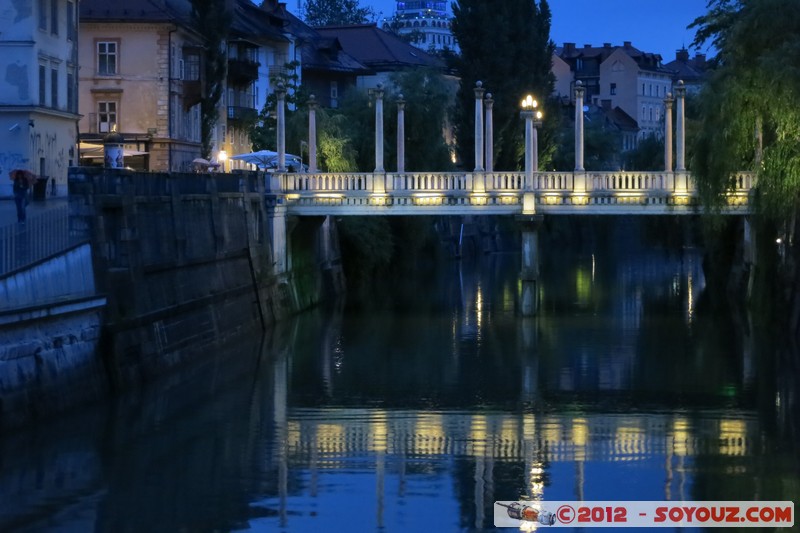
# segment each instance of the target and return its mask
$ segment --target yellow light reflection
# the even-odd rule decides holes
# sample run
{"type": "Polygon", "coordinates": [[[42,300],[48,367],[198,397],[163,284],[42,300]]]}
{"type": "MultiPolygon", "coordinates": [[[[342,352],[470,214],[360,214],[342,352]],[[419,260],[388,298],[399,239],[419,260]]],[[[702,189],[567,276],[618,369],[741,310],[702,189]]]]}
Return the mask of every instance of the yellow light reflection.
{"type": "Polygon", "coordinates": [[[472,455],[479,456],[484,456],[486,452],[487,436],[487,419],[485,415],[476,414],[471,417],[470,433],[469,436],[472,455]]]}
{"type": "Polygon", "coordinates": [[[475,306],[476,312],[476,318],[478,333],[480,334],[482,323],[482,309],[483,305],[482,290],[480,283],[477,288],[476,302],[475,306]]]}
{"type": "Polygon", "coordinates": [[[675,455],[680,456],[686,456],[690,454],[691,443],[690,442],[691,435],[689,422],[683,418],[675,418],[673,425],[673,437],[672,448],[675,455]]]}
{"type": "Polygon", "coordinates": [[[371,417],[369,432],[370,436],[369,442],[370,444],[369,448],[371,451],[382,452],[387,452],[388,446],[388,428],[386,416],[386,413],[382,411],[376,411],[371,417]]]}
{"type": "Polygon", "coordinates": [[[720,443],[720,453],[726,455],[741,456],[745,454],[747,440],[746,423],[742,420],[727,419],[720,421],[720,433],[719,437],[720,443]]]}
{"type": "Polygon", "coordinates": [[[586,419],[582,418],[577,418],[573,420],[572,431],[572,441],[575,447],[574,456],[576,461],[584,461],[586,456],[586,446],[588,438],[588,424],[586,419]]]}

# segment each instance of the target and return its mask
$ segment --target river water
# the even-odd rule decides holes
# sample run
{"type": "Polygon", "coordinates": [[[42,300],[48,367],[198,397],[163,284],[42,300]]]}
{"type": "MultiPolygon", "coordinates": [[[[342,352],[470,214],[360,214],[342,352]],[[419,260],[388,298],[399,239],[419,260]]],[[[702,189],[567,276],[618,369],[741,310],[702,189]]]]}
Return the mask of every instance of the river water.
{"type": "Polygon", "coordinates": [[[0,531],[466,531],[492,529],[496,500],[796,500],[800,490],[797,426],[797,381],[783,340],[754,328],[749,318],[710,310],[699,251],[689,246],[672,250],[645,244],[638,232],[619,224],[612,239],[572,246],[555,242],[543,247],[540,315],[523,319],[515,312],[519,255],[501,254],[419,268],[414,276],[388,276],[367,299],[350,297],[345,303],[307,313],[284,323],[264,338],[256,334],[137,394],[0,437],[0,531]]]}

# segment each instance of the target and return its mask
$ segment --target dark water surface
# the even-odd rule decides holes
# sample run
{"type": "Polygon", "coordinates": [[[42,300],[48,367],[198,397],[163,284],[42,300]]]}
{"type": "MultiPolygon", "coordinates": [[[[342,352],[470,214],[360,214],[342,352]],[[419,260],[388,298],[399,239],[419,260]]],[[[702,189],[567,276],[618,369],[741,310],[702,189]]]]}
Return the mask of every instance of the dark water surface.
{"type": "Polygon", "coordinates": [[[556,246],[544,251],[541,316],[524,320],[515,313],[519,256],[509,254],[418,270],[413,276],[390,277],[368,301],[350,298],[344,307],[311,312],[283,324],[265,339],[254,334],[207,363],[163,381],[140,394],[0,437],[0,530],[41,531],[466,531],[492,528],[494,500],[796,500],[800,493],[797,424],[797,382],[781,339],[758,331],[747,318],[706,311],[699,251],[690,248],[672,252],[641,245],[636,235],[622,233],[613,245],[593,245],[581,253],[556,246]]]}

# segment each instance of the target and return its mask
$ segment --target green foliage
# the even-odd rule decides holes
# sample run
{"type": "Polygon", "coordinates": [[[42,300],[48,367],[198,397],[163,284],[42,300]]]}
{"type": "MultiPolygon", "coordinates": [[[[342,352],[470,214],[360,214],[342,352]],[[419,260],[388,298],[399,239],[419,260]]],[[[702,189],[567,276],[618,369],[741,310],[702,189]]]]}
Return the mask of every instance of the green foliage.
{"type": "MultiPolygon", "coordinates": [[[[404,113],[405,149],[405,168],[410,171],[444,171],[452,168],[450,149],[444,138],[444,129],[449,120],[447,111],[450,106],[450,95],[452,91],[442,75],[432,70],[420,68],[394,74],[391,79],[394,86],[393,92],[387,100],[388,120],[389,131],[397,132],[397,101],[401,93],[405,101],[404,113]]],[[[391,160],[396,161],[396,142],[391,144],[388,151],[391,155],[391,160]]],[[[396,135],[389,136],[396,139],[396,135]]]]}
{"type": "Polygon", "coordinates": [[[227,9],[225,0],[191,0],[193,22],[198,33],[204,37],[203,67],[204,71],[203,81],[204,87],[201,103],[201,129],[202,157],[210,159],[211,154],[213,135],[219,116],[218,106],[225,89],[227,66],[226,44],[232,20],[232,16],[227,9]]]}
{"type": "Polygon", "coordinates": [[[698,28],[695,44],[711,41],[719,51],[714,70],[702,95],[700,104],[701,126],[694,144],[693,170],[697,177],[700,191],[708,205],[718,208],[724,200],[723,194],[731,185],[730,175],[737,170],[755,168],[758,174],[761,212],[771,217],[784,218],[797,208],[800,180],[800,84],[800,3],[795,0],[711,0],[708,13],[694,22],[692,26],[698,28]],[[763,155],[760,164],[756,164],[757,136],[753,134],[759,128],[763,133],[763,155]]]}
{"type": "Polygon", "coordinates": [[[302,12],[305,22],[311,27],[343,25],[363,24],[374,20],[378,17],[372,7],[362,7],[357,0],[307,0],[302,12]]]}
{"type": "MultiPolygon", "coordinates": [[[[453,3],[454,18],[451,30],[459,43],[461,55],[452,58],[452,66],[461,77],[461,86],[457,94],[455,126],[459,155],[465,166],[471,169],[474,156],[474,118],[475,100],[473,90],[475,83],[480,80],[495,100],[494,110],[495,168],[508,170],[520,167],[524,129],[519,117],[520,101],[528,94],[532,94],[542,103],[552,94],[554,79],[551,68],[554,45],[550,39],[551,14],[547,0],[505,0],[501,2],[487,2],[483,0],[459,0],[453,3]]],[[[558,107],[548,104],[545,108],[545,123],[539,142],[546,145],[553,133],[547,117],[555,116],[558,107]]]]}
{"type": "Polygon", "coordinates": [[[337,221],[341,242],[342,254],[345,259],[345,266],[348,270],[348,278],[368,278],[379,268],[388,266],[394,254],[394,242],[390,225],[385,217],[343,217],[337,221]]]}
{"type": "Polygon", "coordinates": [[[640,139],[636,148],[625,154],[625,169],[635,171],[650,171],[664,168],[664,155],[665,149],[663,140],[654,135],[650,135],[642,139],[640,139]]]}
{"type": "MultiPolygon", "coordinates": [[[[584,121],[584,165],[587,170],[595,170],[599,171],[616,170],[620,168],[621,150],[621,136],[618,130],[606,124],[601,113],[595,112],[591,118],[584,121]]],[[[544,169],[553,169],[561,171],[572,171],[575,167],[575,123],[560,114],[559,119],[550,125],[554,130],[554,142],[548,144],[552,154],[549,158],[545,152],[545,158],[540,157],[540,167],[544,169]]]]}

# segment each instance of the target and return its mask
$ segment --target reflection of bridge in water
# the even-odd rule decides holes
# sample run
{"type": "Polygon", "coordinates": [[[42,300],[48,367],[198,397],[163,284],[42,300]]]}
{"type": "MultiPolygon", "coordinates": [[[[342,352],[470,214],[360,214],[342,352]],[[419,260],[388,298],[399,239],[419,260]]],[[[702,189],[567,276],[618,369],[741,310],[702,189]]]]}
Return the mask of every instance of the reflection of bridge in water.
{"type": "Polygon", "coordinates": [[[295,409],[288,412],[286,448],[289,456],[297,458],[324,457],[327,466],[335,466],[336,456],[379,452],[397,455],[420,456],[436,455],[482,457],[492,457],[499,460],[535,460],[544,462],[601,461],[633,461],[673,456],[690,457],[707,453],[734,456],[746,456],[755,444],[755,420],[709,410],[709,418],[698,412],[692,418],[663,414],[643,414],[638,416],[592,413],[570,414],[513,414],[502,412],[426,412],[398,410],[337,408],[313,409],[295,409]]]}

